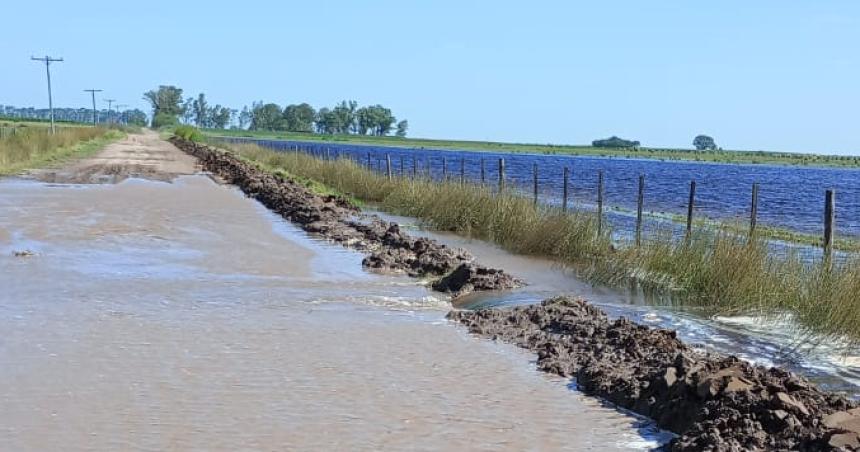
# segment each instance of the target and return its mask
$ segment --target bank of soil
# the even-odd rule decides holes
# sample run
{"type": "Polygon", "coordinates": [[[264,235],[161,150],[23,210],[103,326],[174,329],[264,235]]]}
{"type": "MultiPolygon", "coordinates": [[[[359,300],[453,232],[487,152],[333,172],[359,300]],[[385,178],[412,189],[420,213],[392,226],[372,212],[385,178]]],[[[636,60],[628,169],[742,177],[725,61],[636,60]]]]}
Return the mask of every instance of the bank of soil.
{"type": "Polygon", "coordinates": [[[678,339],[674,331],[646,327],[624,319],[610,320],[603,311],[579,299],[557,298],[534,305],[509,309],[495,309],[450,312],[449,318],[465,325],[475,334],[513,343],[538,353],[537,367],[544,371],[575,379],[581,390],[653,419],[661,427],[679,434],[669,447],[681,451],[716,450],[857,450],[860,445],[860,408],[847,398],[820,390],[800,376],[778,369],[752,365],[735,357],[703,352],[690,347],[678,339]]]}
{"type": "Polygon", "coordinates": [[[226,181],[235,185],[273,211],[310,232],[346,246],[366,252],[367,256],[363,261],[364,267],[383,272],[400,272],[415,277],[438,278],[431,286],[436,290],[450,293],[455,297],[478,290],[504,290],[521,286],[523,282],[501,270],[488,268],[475,262],[473,258],[466,250],[448,247],[429,238],[416,238],[401,230],[397,224],[385,221],[376,216],[361,216],[358,208],[341,197],[317,195],[301,184],[264,170],[229,153],[201,144],[173,137],[172,142],[184,151],[197,158],[203,167],[226,181]]]}

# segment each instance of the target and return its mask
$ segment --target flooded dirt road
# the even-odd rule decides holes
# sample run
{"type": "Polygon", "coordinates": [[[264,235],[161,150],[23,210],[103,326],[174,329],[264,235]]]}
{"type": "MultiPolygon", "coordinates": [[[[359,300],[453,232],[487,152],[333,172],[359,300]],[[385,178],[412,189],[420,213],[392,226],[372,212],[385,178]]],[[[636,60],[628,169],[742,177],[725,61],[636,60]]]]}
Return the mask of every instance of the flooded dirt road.
{"type": "MultiPolygon", "coordinates": [[[[218,185],[205,176],[173,176],[194,171],[192,166],[180,170],[114,171],[153,179],[129,178],[118,184],[60,184],[14,179],[0,181],[0,386],[0,450],[272,450],[295,449],[478,450],[521,449],[615,450],[648,449],[664,439],[645,422],[603,406],[569,388],[566,381],[535,372],[530,353],[475,338],[443,319],[450,302],[411,278],[370,274],[361,270],[361,254],[313,240],[230,187],[218,185]]],[[[100,169],[72,181],[99,182],[115,180],[100,169]]],[[[173,150],[166,147],[161,159],[174,159],[173,150]]]]}

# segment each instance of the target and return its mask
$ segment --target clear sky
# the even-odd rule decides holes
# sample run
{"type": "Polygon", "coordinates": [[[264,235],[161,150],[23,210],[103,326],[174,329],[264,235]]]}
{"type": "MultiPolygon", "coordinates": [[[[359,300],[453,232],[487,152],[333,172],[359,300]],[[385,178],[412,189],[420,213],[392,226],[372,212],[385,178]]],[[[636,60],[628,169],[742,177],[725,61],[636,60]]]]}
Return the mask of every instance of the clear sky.
{"type": "Polygon", "coordinates": [[[89,106],[88,87],[105,89],[104,95],[144,109],[143,92],[160,84],[176,84],[189,95],[205,92],[212,102],[239,108],[258,99],[284,104],[306,101],[317,107],[348,99],[389,106],[399,118],[410,120],[410,136],[546,143],[585,143],[614,134],[653,146],[689,147],[695,134],[708,133],[724,148],[860,154],[860,2],[852,0],[591,1],[484,1],[452,0],[416,1],[271,1],[213,2],[148,0],[144,1],[4,1],[0,62],[0,104],[47,106],[44,67],[28,59],[32,55],[62,56],[66,61],[53,66],[55,106],[89,106]]]}

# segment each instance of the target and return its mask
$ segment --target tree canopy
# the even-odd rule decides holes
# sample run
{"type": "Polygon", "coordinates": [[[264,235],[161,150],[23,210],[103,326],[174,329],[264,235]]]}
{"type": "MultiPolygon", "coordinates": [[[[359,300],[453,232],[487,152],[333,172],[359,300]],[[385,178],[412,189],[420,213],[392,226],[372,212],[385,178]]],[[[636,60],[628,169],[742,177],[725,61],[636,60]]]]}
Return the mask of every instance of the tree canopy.
{"type": "Polygon", "coordinates": [[[623,139],[616,136],[612,136],[611,138],[595,140],[592,142],[592,146],[596,147],[611,148],[631,148],[640,146],[640,142],[623,139]]]}
{"type": "Polygon", "coordinates": [[[163,123],[166,122],[171,122],[167,117],[174,117],[174,122],[178,122],[178,118],[184,111],[182,93],[182,89],[171,85],[160,85],[157,90],[151,90],[144,93],[144,99],[150,103],[153,110],[153,126],[156,126],[156,119],[163,123]]]}
{"type": "Polygon", "coordinates": [[[709,136],[705,135],[699,135],[694,138],[692,145],[698,150],[716,150],[717,146],[713,138],[709,136]]]}

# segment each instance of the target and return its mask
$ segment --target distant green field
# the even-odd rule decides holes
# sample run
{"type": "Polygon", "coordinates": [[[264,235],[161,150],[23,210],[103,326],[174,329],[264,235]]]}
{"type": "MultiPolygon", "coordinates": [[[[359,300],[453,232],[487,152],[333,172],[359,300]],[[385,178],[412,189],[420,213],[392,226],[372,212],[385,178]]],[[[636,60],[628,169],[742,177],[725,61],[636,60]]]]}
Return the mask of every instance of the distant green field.
{"type": "Polygon", "coordinates": [[[632,149],[616,149],[577,145],[531,144],[452,140],[344,135],[326,135],[303,133],[252,131],[241,130],[205,130],[208,135],[220,136],[279,139],[310,142],[325,142],[448,150],[454,149],[463,150],[544,154],[586,155],[593,156],[641,158],[664,160],[681,160],[726,163],[771,164],[806,166],[860,167],[860,156],[841,156],[760,151],[698,151],[687,149],[644,148],[632,149]]]}
{"type": "MultiPolygon", "coordinates": [[[[32,119],[24,119],[0,117],[0,127],[50,127],[50,120],[32,119]]],[[[70,127],[91,126],[91,123],[84,123],[68,121],[55,121],[55,125],[65,127],[70,127]]]]}

